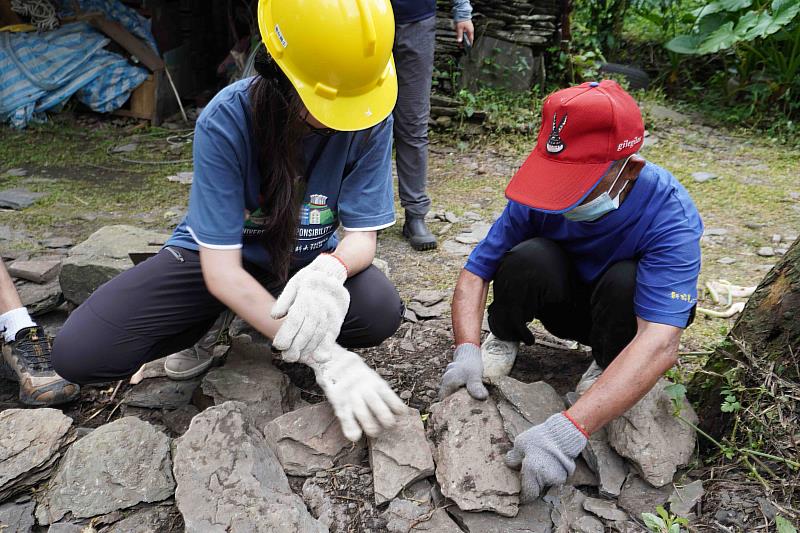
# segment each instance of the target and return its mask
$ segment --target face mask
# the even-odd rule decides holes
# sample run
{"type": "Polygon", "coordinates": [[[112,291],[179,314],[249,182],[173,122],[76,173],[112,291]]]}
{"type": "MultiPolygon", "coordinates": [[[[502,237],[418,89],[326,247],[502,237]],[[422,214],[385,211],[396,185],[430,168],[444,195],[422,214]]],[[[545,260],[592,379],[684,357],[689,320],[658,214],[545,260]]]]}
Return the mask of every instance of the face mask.
{"type": "Polygon", "coordinates": [[[619,208],[620,196],[628,183],[627,181],[612,200],[609,192],[613,189],[622,173],[630,157],[630,155],[623,164],[609,190],[603,193],[593,200],[585,204],[576,207],[569,211],[563,213],[563,216],[574,222],[588,222],[596,220],[606,214],[619,208]]]}

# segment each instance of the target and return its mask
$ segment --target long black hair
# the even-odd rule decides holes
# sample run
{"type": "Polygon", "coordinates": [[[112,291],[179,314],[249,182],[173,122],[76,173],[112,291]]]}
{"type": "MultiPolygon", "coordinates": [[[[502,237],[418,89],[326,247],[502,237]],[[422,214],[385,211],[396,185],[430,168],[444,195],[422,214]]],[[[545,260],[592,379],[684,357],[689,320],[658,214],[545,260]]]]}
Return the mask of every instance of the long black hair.
{"type": "Polygon", "coordinates": [[[261,179],[260,191],[263,211],[266,217],[262,239],[262,243],[270,255],[274,273],[282,282],[287,279],[292,254],[296,239],[300,205],[304,191],[301,166],[303,162],[302,141],[306,128],[303,117],[304,107],[296,91],[286,76],[272,59],[262,43],[255,59],[255,68],[258,74],[254,79],[249,89],[252,112],[253,133],[258,151],[258,160],[261,179]]]}

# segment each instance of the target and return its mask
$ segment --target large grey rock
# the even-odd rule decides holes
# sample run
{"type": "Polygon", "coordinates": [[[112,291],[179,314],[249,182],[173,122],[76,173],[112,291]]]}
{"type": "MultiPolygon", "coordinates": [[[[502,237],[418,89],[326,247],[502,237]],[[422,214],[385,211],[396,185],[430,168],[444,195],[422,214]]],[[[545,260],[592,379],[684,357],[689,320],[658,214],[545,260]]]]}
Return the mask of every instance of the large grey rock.
{"type": "Polygon", "coordinates": [[[258,429],[250,409],[242,402],[227,402],[207,409],[194,418],[188,431],[174,443],[174,471],[177,487],[175,495],[178,508],[183,516],[187,533],[220,533],[229,531],[307,533],[328,532],[327,528],[310,515],[301,498],[293,493],[279,461],[258,429]]]}
{"type": "Polygon", "coordinates": [[[8,265],[8,272],[14,277],[32,281],[36,283],[44,283],[53,279],[58,275],[61,265],[61,258],[39,258],[31,260],[18,260],[8,265]]]}
{"type": "Polygon", "coordinates": [[[96,429],[72,445],[49,484],[42,502],[37,508],[36,515],[40,524],[49,524],[57,521],[70,511],[75,518],[87,518],[130,507],[139,503],[160,501],[172,496],[175,485],[171,472],[170,439],[148,423],[133,417],[124,417],[96,429]]]}
{"type": "MultiPolygon", "coordinates": [[[[610,422],[607,427],[608,442],[620,455],[627,458],[633,462],[646,481],[655,486],[662,486],[671,482],[674,474],[679,466],[686,465],[690,460],[695,448],[696,436],[695,430],[674,416],[674,408],[664,388],[670,383],[661,378],[649,393],[623,415],[610,422]]],[[[696,425],[698,419],[688,400],[682,399],[681,416],[696,425]]]]}
{"type": "Polygon", "coordinates": [[[670,504],[670,511],[675,515],[688,518],[696,505],[702,498],[704,494],[704,488],[701,480],[697,480],[680,487],[676,486],[668,500],[670,504]]]}
{"type": "Polygon", "coordinates": [[[658,505],[664,505],[667,501],[672,491],[672,487],[668,485],[664,487],[658,488],[652,486],[643,480],[636,474],[630,474],[626,480],[618,500],[618,505],[627,511],[630,515],[636,519],[641,520],[641,514],[645,512],[653,512],[658,505]]]}
{"type": "Polygon", "coordinates": [[[14,189],[9,189],[0,191],[0,207],[20,210],[30,206],[38,199],[46,195],[46,193],[42,193],[32,192],[26,189],[18,188],[14,189]]]}
{"type": "Polygon", "coordinates": [[[215,406],[228,401],[235,401],[245,403],[252,411],[257,427],[262,428],[270,421],[293,409],[299,398],[299,391],[290,381],[288,377],[273,366],[271,352],[263,345],[247,341],[244,335],[234,341],[224,366],[212,369],[202,380],[202,390],[204,394],[213,398],[215,406]]]}
{"type": "MultiPolygon", "coordinates": [[[[309,476],[319,471],[333,467],[336,460],[349,451],[352,444],[343,434],[339,423],[329,403],[323,402],[290,412],[278,417],[266,424],[264,434],[268,443],[288,475],[309,476]]],[[[363,442],[358,442],[357,446],[363,449],[363,442]]]]}
{"type": "Polygon", "coordinates": [[[553,533],[604,533],[603,523],[593,517],[584,509],[583,505],[587,497],[580,491],[568,485],[557,487],[551,487],[543,499],[552,505],[551,517],[555,527],[553,533]]]}
{"type": "Polygon", "coordinates": [[[518,514],[514,517],[505,517],[489,512],[466,512],[456,508],[450,508],[457,522],[469,533],[551,533],[553,525],[550,506],[541,499],[537,499],[532,502],[520,506],[518,514]]]}
{"type": "Polygon", "coordinates": [[[510,441],[514,440],[518,434],[545,421],[551,415],[563,411],[565,407],[563,399],[551,386],[544,382],[524,383],[507,376],[492,379],[498,401],[497,406],[503,420],[503,424],[510,441]]]}
{"type": "Polygon", "coordinates": [[[35,525],[34,515],[35,501],[29,501],[24,503],[6,503],[0,506],[0,530],[4,533],[30,533],[35,525]]]}
{"type": "Polygon", "coordinates": [[[505,452],[511,447],[505,435],[502,419],[493,400],[478,401],[472,398],[464,388],[430,407],[435,448],[436,476],[443,494],[454,501],[462,510],[475,511],[492,511],[505,516],[516,516],[518,509],[520,485],[518,474],[507,467],[503,460],[505,452]]]}
{"type": "Polygon", "coordinates": [[[24,306],[32,316],[37,316],[42,315],[54,310],[64,302],[64,297],[58,280],[54,279],[43,284],[39,284],[30,282],[18,282],[16,285],[17,291],[24,306]]]}
{"type": "Polygon", "coordinates": [[[123,403],[133,407],[140,407],[152,409],[177,409],[190,403],[194,392],[200,384],[200,379],[180,381],[176,381],[165,377],[145,380],[129,389],[124,396],[123,403]]]}
{"type": "Polygon", "coordinates": [[[174,507],[160,506],[141,510],[133,513],[122,520],[113,524],[103,531],[103,533],[159,533],[170,530],[170,526],[176,519],[178,514],[174,507]]]}
{"type": "Polygon", "coordinates": [[[117,275],[133,266],[128,254],[132,252],[136,253],[157,252],[170,236],[126,225],[105,226],[95,232],[85,241],[72,248],[63,262],[59,278],[64,295],[70,302],[79,305],[101,285],[117,275]]]}
{"type": "Polygon", "coordinates": [[[415,409],[409,409],[409,413],[398,418],[396,427],[383,432],[378,438],[369,439],[370,449],[369,459],[373,471],[374,489],[376,504],[380,505],[398,495],[402,490],[416,481],[434,474],[434,464],[430,446],[425,435],[425,430],[419,412],[415,409]]]}
{"type": "Polygon", "coordinates": [[[448,515],[444,508],[432,509],[429,504],[400,499],[395,499],[389,505],[386,511],[382,516],[387,521],[386,530],[392,533],[406,533],[420,531],[427,531],[433,533],[463,533],[448,515]]]}
{"type": "Polygon", "coordinates": [[[49,476],[54,463],[60,455],[61,448],[73,439],[68,433],[73,421],[57,409],[44,408],[42,409],[10,409],[0,412],[0,501],[4,501],[14,494],[33,486],[39,481],[49,476]]]}
{"type": "Polygon", "coordinates": [[[193,405],[185,405],[173,410],[165,410],[162,414],[162,420],[167,429],[168,429],[175,434],[180,435],[184,434],[189,427],[191,421],[200,411],[193,405]]]}

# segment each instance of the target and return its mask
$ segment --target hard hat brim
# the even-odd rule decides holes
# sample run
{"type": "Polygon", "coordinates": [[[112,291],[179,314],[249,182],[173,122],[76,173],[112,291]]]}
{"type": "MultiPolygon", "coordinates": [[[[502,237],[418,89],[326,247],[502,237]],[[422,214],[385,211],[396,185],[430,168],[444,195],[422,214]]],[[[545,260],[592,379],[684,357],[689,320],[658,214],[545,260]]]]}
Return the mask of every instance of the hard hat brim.
{"type": "Polygon", "coordinates": [[[390,57],[390,66],[386,78],[383,83],[364,93],[351,96],[339,94],[334,100],[319,95],[314,91],[314,87],[307,86],[298,80],[294,80],[294,85],[302,101],[312,116],[327,127],[341,131],[356,131],[366,129],[378,124],[388,117],[393,110],[396,103],[398,90],[396,73],[393,57],[390,57]]]}

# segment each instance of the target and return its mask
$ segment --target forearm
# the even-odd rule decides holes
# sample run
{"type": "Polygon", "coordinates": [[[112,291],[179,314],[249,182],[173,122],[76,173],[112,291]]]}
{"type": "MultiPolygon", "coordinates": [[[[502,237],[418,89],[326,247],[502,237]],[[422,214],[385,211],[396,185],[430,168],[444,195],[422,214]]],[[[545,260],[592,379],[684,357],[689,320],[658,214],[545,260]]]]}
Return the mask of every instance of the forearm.
{"type": "Polygon", "coordinates": [[[218,252],[200,248],[201,266],[205,257],[206,265],[203,269],[204,280],[209,291],[219,300],[235,313],[268,338],[273,339],[283,321],[270,318],[270,312],[276,301],[272,295],[236,261],[226,257],[225,263],[209,266],[208,254],[218,254],[218,252]]]}
{"type": "Polygon", "coordinates": [[[580,399],[568,410],[568,414],[590,434],[596,431],[612,420],[623,414],[646,394],[664,373],[677,362],[677,353],[681,329],[651,324],[650,326],[660,326],[656,332],[640,327],[636,336],[605,370],[600,377],[580,399]]]}
{"type": "Polygon", "coordinates": [[[489,282],[463,268],[459,277],[454,293],[452,305],[452,320],[454,337],[456,346],[465,343],[471,343],[480,346],[481,327],[488,294],[489,282]]]}
{"type": "Polygon", "coordinates": [[[347,267],[349,278],[359,273],[369,267],[372,263],[375,256],[377,245],[377,232],[373,231],[355,232],[345,232],[334,253],[347,267]]]}

